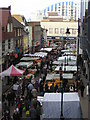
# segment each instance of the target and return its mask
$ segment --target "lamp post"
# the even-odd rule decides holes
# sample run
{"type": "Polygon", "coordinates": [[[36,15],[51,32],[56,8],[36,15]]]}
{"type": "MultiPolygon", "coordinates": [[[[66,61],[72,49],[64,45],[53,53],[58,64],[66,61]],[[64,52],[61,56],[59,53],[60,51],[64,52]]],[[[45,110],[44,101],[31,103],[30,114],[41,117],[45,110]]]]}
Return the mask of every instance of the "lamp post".
{"type": "MultiPolygon", "coordinates": [[[[78,33],[77,46],[77,68],[76,81],[76,90],[78,93],[78,62],[79,50],[79,40],[80,34],[79,36],[80,30],[79,21],[79,17],[78,20],[78,33]]],[[[71,28],[67,28],[66,34],[70,34],[69,29],[71,28]]]]}
{"type": "Polygon", "coordinates": [[[77,46],[77,69],[76,82],[76,90],[78,93],[78,65],[79,67],[78,62],[79,50],[79,39],[80,35],[79,37],[80,30],[79,21],[79,17],[78,20],[78,33],[77,46]]]}
{"type": "Polygon", "coordinates": [[[61,111],[60,116],[60,120],[64,120],[63,111],[63,79],[61,71],[62,73],[62,69],[61,65],[59,69],[60,73],[60,79],[62,80],[61,93],[61,111]]]}
{"type": "MultiPolygon", "coordinates": [[[[66,33],[67,37],[70,33],[69,28],[67,28],[66,33]]],[[[67,66],[68,64],[68,53],[67,55],[67,66]]]]}

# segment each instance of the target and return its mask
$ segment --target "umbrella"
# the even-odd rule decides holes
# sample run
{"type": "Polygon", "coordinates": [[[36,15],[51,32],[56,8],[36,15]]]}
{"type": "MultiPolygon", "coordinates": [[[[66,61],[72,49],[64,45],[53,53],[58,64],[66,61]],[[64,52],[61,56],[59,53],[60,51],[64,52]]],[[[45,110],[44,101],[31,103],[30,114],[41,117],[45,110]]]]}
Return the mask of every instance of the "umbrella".
{"type": "Polygon", "coordinates": [[[4,77],[5,76],[20,76],[26,71],[22,70],[21,70],[17,68],[13,65],[12,64],[9,68],[1,73],[0,72],[0,76],[4,77]]]}

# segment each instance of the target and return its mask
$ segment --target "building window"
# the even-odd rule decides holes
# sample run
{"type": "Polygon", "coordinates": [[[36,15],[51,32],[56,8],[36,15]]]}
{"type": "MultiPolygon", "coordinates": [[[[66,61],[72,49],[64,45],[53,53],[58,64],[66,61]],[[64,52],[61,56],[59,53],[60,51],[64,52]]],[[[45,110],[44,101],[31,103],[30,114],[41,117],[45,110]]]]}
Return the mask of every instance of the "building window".
{"type": "Polygon", "coordinates": [[[2,27],[2,32],[4,32],[4,27],[2,27]]]}
{"type": "Polygon", "coordinates": [[[44,9],[44,16],[46,13],[46,9],[44,9]]]}
{"type": "Polygon", "coordinates": [[[18,37],[19,35],[19,28],[18,30],[18,37]]]}
{"type": "Polygon", "coordinates": [[[76,30],[74,29],[72,29],[72,34],[76,34],[76,30]]]}
{"type": "Polygon", "coordinates": [[[63,34],[64,34],[64,28],[60,28],[60,33],[63,34]]]}
{"type": "Polygon", "coordinates": [[[59,34],[59,29],[57,28],[55,28],[55,34],[59,34]]]}
{"type": "Polygon", "coordinates": [[[68,2],[66,2],[66,7],[68,4],[68,2]]]}
{"type": "Polygon", "coordinates": [[[7,32],[10,32],[10,24],[8,22],[7,27],[7,32]]]}
{"type": "Polygon", "coordinates": [[[70,1],[69,4],[70,6],[70,1]]]}
{"type": "Polygon", "coordinates": [[[71,2],[71,6],[73,7],[73,2],[71,2]]]}
{"type": "Polygon", "coordinates": [[[49,34],[53,34],[53,28],[49,28],[49,34]]]}
{"type": "Polygon", "coordinates": [[[62,2],[62,6],[64,6],[64,2],[62,2]]]}
{"type": "Polygon", "coordinates": [[[49,10],[49,6],[47,10],[48,12],[49,10]]]}
{"type": "Polygon", "coordinates": [[[10,27],[10,32],[14,31],[13,30],[13,27],[11,22],[10,27]]]}
{"type": "Polygon", "coordinates": [[[57,4],[55,4],[55,11],[57,11],[57,4]]]}
{"type": "Polygon", "coordinates": [[[60,7],[60,3],[58,3],[59,5],[60,7]]]}
{"type": "Polygon", "coordinates": [[[66,11],[66,17],[67,15],[67,9],[66,11]]]}
{"type": "Polygon", "coordinates": [[[21,35],[21,28],[20,30],[20,37],[21,35]]]}
{"type": "Polygon", "coordinates": [[[8,40],[8,49],[10,49],[10,40],[8,40]]]}
{"type": "Polygon", "coordinates": [[[5,42],[6,41],[2,42],[2,51],[5,51],[5,42]]]}
{"type": "Polygon", "coordinates": [[[53,11],[53,5],[51,5],[51,11],[53,11]]]}

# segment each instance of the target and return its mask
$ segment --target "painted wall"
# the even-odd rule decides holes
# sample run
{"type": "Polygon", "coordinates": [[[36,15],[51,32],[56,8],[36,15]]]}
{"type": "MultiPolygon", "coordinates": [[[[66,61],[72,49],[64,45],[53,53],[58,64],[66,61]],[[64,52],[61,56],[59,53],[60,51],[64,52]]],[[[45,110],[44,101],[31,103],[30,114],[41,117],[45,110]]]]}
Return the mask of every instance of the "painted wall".
{"type": "Polygon", "coordinates": [[[78,27],[78,22],[77,21],[75,22],[71,21],[73,22],[69,21],[59,22],[52,22],[48,21],[50,22],[47,21],[43,22],[45,21],[41,21],[41,27],[47,29],[48,31],[47,32],[47,36],[62,36],[66,37],[67,36],[66,33],[66,29],[69,28],[70,28],[69,32],[70,30],[70,34],[69,37],[77,37],[78,33],[78,29],[77,31],[78,27]],[[55,34],[55,29],[58,29],[58,33],[57,30],[55,34]],[[50,29],[52,29],[51,31],[50,33],[50,29]],[[75,31],[73,31],[74,28],[75,31]],[[75,32],[75,34],[72,33],[75,32]],[[64,29],[63,31],[61,30],[64,29]]]}

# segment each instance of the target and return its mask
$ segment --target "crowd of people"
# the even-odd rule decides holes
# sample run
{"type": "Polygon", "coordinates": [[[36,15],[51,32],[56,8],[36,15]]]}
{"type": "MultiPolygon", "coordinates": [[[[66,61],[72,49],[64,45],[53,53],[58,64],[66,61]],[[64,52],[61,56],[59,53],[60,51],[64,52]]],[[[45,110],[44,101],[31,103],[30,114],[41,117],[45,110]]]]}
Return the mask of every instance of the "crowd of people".
{"type": "MultiPolygon", "coordinates": [[[[61,92],[60,88],[56,83],[55,87],[53,82],[50,88],[50,90],[47,82],[45,82],[48,71],[52,72],[53,71],[52,67],[54,59],[55,61],[60,55],[61,57],[61,53],[60,51],[56,51],[58,52],[54,55],[48,54],[49,55],[45,58],[41,58],[41,63],[40,68],[36,63],[35,67],[37,70],[37,75],[33,77],[29,80],[25,80],[27,79],[24,77],[21,84],[19,86],[16,92],[12,89],[6,94],[7,93],[3,93],[2,97],[3,105],[2,116],[3,114],[3,120],[9,120],[13,118],[13,120],[20,120],[23,116],[23,112],[25,115],[25,117],[30,117],[31,119],[32,120],[40,120],[40,116],[42,113],[42,107],[40,103],[37,99],[37,95],[44,96],[45,91],[46,92],[61,92]],[[14,108],[14,110],[12,116],[11,118],[10,107],[13,106],[14,108]]],[[[69,84],[64,83],[65,86],[63,86],[64,91],[67,92],[74,92],[75,90],[75,84],[69,86],[69,84]]],[[[85,87],[81,79],[80,82],[79,88],[81,92],[81,95],[83,98],[84,94],[83,95],[85,87]]],[[[18,82],[17,78],[16,76],[12,84],[16,84],[14,83],[18,82]]],[[[25,71],[28,73],[28,70],[25,71]]]]}
{"type": "MultiPolygon", "coordinates": [[[[37,70],[37,75],[28,80],[27,81],[25,76],[22,81],[19,85],[17,90],[13,90],[13,86],[12,89],[10,89],[8,93],[3,93],[2,98],[3,105],[2,109],[3,108],[2,112],[3,120],[9,120],[13,118],[13,120],[20,120],[21,117],[23,117],[23,112],[24,112],[26,117],[30,117],[33,120],[40,120],[41,110],[42,110],[41,107],[40,103],[37,99],[37,95],[39,95],[43,96],[46,91],[46,88],[44,92],[43,86],[46,78],[46,77],[48,70],[52,71],[52,59],[50,59],[50,55],[45,58],[41,58],[41,63],[40,68],[36,63],[35,67],[37,70]],[[12,107],[14,107],[15,108],[12,115],[11,114],[10,108],[12,107]]],[[[13,80],[13,84],[17,84],[18,82],[18,77],[15,77],[13,80]]],[[[28,70],[26,71],[28,74],[28,70]]],[[[26,73],[24,74],[27,75],[26,73]]]]}

